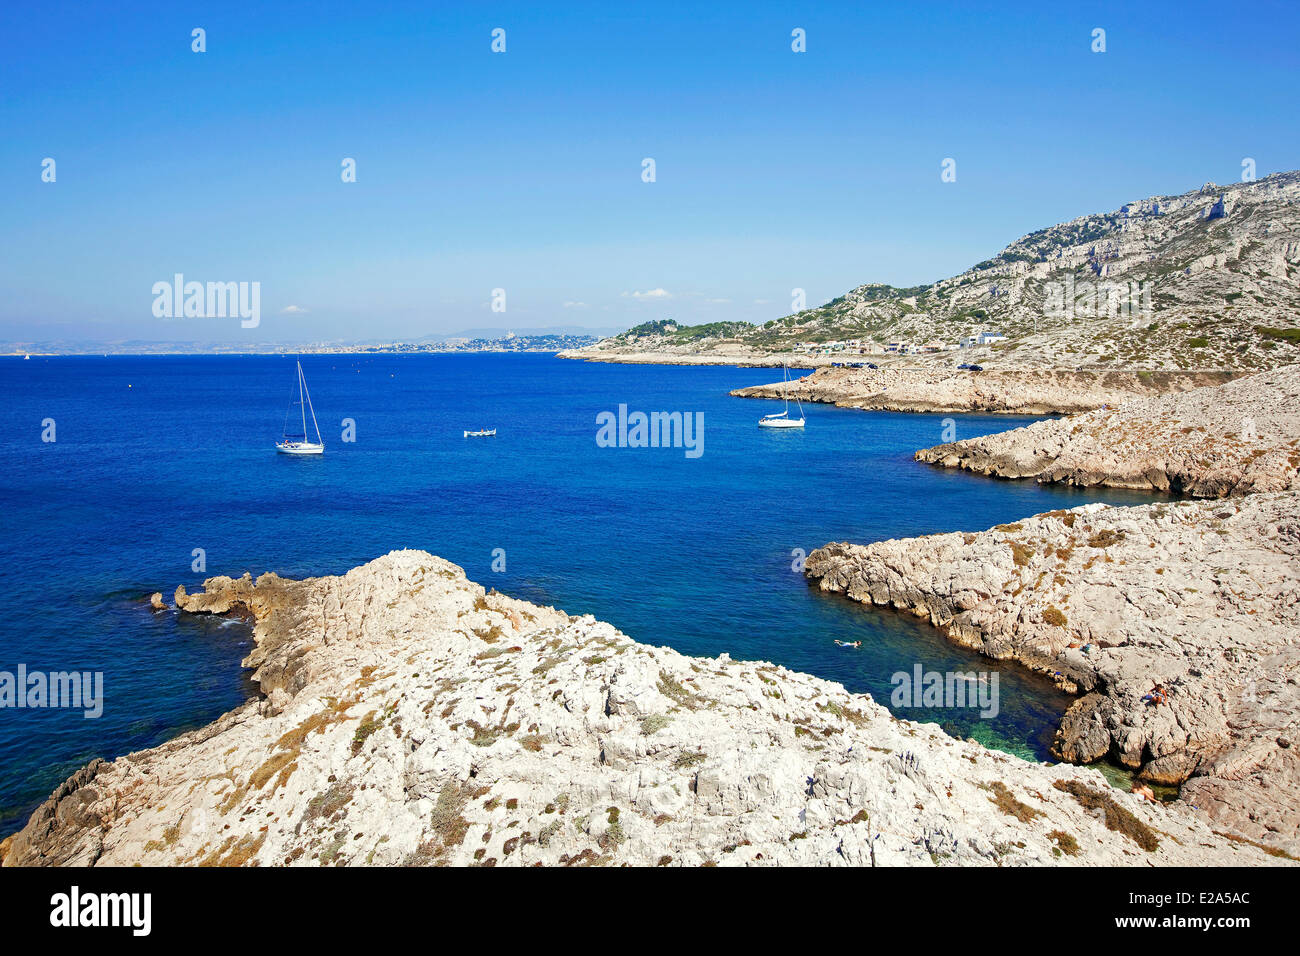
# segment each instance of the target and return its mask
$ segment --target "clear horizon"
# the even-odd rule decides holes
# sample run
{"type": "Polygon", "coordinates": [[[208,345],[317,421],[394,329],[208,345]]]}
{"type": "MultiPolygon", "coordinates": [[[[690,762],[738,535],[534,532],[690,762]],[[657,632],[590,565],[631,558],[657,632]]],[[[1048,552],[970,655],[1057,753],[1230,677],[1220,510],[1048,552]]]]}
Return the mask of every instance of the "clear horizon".
{"type": "Polygon", "coordinates": [[[1290,100],[1300,60],[1300,9],[1263,2],[1248,19],[1226,4],[1101,4],[1087,10],[1047,11],[1031,4],[919,9],[720,4],[703,13],[678,3],[617,15],[590,4],[548,14],[517,3],[454,12],[404,4],[382,11],[330,4],[267,10],[245,3],[216,11],[185,4],[98,11],[57,3],[0,12],[1,141],[0,146],[0,341],[248,343],[411,340],[468,329],[623,328],[653,319],[762,322],[788,314],[796,286],[814,306],[870,281],[908,287],[959,273],[1030,231],[1142,198],[1240,181],[1243,159],[1254,159],[1258,177],[1300,166],[1300,140],[1290,100]],[[152,288],[179,273],[193,281],[260,283],[261,322],[245,329],[237,318],[158,318],[152,288]],[[493,29],[505,29],[506,52],[492,52],[493,29]],[[956,159],[956,181],[941,181],[944,159],[956,159]],[[806,53],[791,50],[794,29],[806,31],[806,53]],[[204,29],[205,52],[192,52],[194,28],[204,29]],[[655,182],[643,182],[644,158],[655,159],[655,182]],[[1105,30],[1105,53],[1092,52],[1096,28],[1105,30]],[[356,161],[355,183],[340,176],[347,158],[356,161]],[[46,157],[55,160],[55,181],[42,181],[46,157]],[[505,289],[505,312],[492,310],[496,290],[505,289]]]}

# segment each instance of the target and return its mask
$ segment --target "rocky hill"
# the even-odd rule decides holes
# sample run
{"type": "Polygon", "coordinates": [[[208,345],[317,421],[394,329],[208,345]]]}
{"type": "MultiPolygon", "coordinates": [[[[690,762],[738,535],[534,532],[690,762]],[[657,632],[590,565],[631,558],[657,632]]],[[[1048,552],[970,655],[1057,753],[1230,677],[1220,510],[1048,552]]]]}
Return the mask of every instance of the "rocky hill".
{"type": "MultiPolygon", "coordinates": [[[[671,333],[645,327],[568,354],[572,357],[611,360],[660,356],[665,360],[725,358],[753,361],[790,351],[796,342],[848,340],[954,343],[978,330],[996,330],[1009,337],[1005,343],[963,351],[961,359],[999,365],[1152,369],[1264,369],[1300,360],[1300,172],[1293,171],[1246,183],[1206,186],[1181,195],[1153,197],[1030,233],[961,274],[929,285],[909,288],[863,284],[828,304],[753,327],[675,327],[671,333]]],[[[910,356],[903,361],[949,362],[946,356],[910,356]]]]}
{"type": "Polygon", "coordinates": [[[181,613],[253,612],[256,647],[247,661],[265,694],[200,730],[111,762],[95,761],[67,780],[0,849],[4,865],[296,865],[423,864],[516,865],[1030,864],[1249,865],[1285,861],[1207,824],[1181,804],[1156,805],[1110,787],[1095,769],[1034,764],[946,736],[935,725],[898,720],[866,696],[847,694],[842,686],[761,662],[693,658],[636,643],[607,624],[485,592],[455,566],[421,551],[392,553],[339,577],[293,581],[271,576],[209,579],[202,594],[175,594],[181,613]]]}

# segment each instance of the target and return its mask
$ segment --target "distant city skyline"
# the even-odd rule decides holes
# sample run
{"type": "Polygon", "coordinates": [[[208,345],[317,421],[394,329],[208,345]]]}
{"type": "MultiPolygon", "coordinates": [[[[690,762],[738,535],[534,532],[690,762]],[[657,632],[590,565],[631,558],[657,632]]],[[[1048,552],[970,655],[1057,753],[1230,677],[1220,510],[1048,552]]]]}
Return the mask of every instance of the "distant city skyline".
{"type": "Polygon", "coordinates": [[[410,340],[474,329],[622,329],[649,320],[762,322],[791,313],[795,288],[814,306],[870,281],[909,287],[959,273],[1027,232],[1133,200],[1240,180],[1247,159],[1258,177],[1300,166],[1300,135],[1291,101],[1300,60],[1300,8],[1265,1],[1246,18],[1224,3],[1101,4],[1068,11],[1019,2],[987,8],[826,5],[806,9],[765,2],[611,9],[574,3],[557,12],[514,2],[452,11],[413,3],[371,9],[336,3],[283,11],[242,3],[211,9],[160,4],[92,11],[60,2],[3,11],[0,43],[0,341],[312,342],[410,340]],[[157,310],[152,289],[179,274],[201,283],[258,283],[259,321],[157,310]]]}

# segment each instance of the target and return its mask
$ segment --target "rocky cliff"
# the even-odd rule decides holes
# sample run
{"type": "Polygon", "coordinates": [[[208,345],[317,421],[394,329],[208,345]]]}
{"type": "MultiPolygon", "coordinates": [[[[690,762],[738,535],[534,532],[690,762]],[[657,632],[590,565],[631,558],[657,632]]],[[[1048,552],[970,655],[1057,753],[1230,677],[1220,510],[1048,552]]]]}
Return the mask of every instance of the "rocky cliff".
{"type": "Polygon", "coordinates": [[[955,641],[998,659],[1016,659],[1082,695],[1062,722],[1054,748],[1065,759],[1084,763],[1111,756],[1155,783],[1182,784],[1182,801],[1216,828],[1300,856],[1300,587],[1300,491],[1256,494],[1228,501],[1175,502],[1128,508],[1095,505],[1044,514],[976,534],[954,533],[865,545],[833,543],[808,555],[806,570],[822,589],[925,616],[955,641]]]}
{"type": "Polygon", "coordinates": [[[1181,194],[1150,197],[1031,232],[962,273],[927,285],[903,288],[877,283],[864,284],[825,304],[748,328],[675,327],[672,334],[623,334],[568,354],[589,359],[682,361],[686,356],[745,357],[790,353],[795,343],[839,340],[904,341],[918,345],[935,339],[951,343],[986,328],[1004,333],[1009,340],[994,347],[963,351],[961,359],[910,357],[909,362],[953,364],[966,359],[993,367],[1092,367],[1154,370],[1270,368],[1300,360],[1300,283],[1300,170],[1246,182],[1204,186],[1181,194]]]}
{"type": "Polygon", "coordinates": [[[1008,478],[1034,477],[1043,482],[1171,491],[1204,497],[1300,487],[1300,365],[1259,373],[1218,386],[1139,400],[1065,419],[1040,422],[1018,429],[918,450],[917,460],[1008,478]]]}
{"type": "Polygon", "coordinates": [[[1033,764],[945,736],[936,726],[899,721],[867,697],[850,695],[839,685],[763,663],[693,658],[636,643],[606,624],[484,592],[457,567],[421,551],[392,553],[341,576],[292,581],[272,576],[208,579],[203,594],[176,593],[184,613],[252,612],[257,646],[247,660],[266,695],[160,747],[85,767],[56,790],[23,830],[0,845],[5,865],[66,864],[350,865],[355,864],[603,865],[890,864],[1255,864],[1281,861],[1246,843],[1220,835],[1180,805],[1154,805],[1109,787],[1094,769],[1033,764]]]}

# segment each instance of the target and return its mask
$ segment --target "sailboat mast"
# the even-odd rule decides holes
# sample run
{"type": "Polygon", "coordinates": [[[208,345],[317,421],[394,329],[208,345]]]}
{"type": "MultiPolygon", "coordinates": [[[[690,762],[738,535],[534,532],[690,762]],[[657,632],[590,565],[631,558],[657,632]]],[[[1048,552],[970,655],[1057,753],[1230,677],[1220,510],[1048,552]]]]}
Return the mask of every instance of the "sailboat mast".
{"type": "MultiPolygon", "coordinates": [[[[317,420],[314,411],[314,407],[311,402],[309,391],[305,385],[305,376],[302,375],[300,364],[299,363],[300,375],[302,379],[303,388],[306,393],[306,397],[307,407],[310,408],[313,420],[313,425],[317,433],[317,444],[323,444],[317,420]]],[[[304,441],[306,436],[305,429],[305,417],[304,420],[304,441]]]]}
{"type": "Polygon", "coordinates": [[[303,441],[306,441],[305,419],[306,409],[303,398],[304,394],[304,387],[303,374],[300,361],[297,366],[299,382],[300,396],[300,409],[302,416],[302,429],[303,441]]]}

